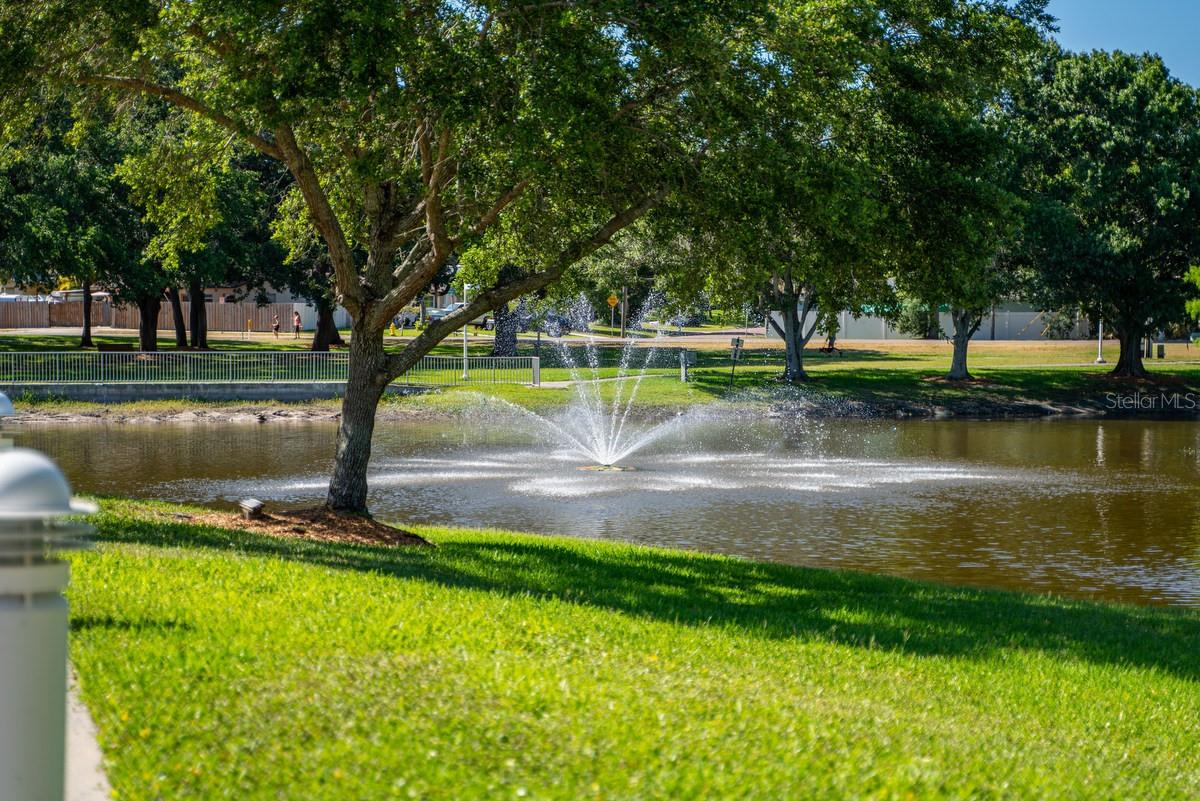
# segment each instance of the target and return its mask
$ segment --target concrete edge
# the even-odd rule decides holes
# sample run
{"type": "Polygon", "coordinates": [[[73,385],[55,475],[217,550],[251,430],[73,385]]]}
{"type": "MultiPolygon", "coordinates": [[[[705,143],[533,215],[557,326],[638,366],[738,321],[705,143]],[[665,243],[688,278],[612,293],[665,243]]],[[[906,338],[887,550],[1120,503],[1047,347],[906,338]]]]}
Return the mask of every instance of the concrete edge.
{"type": "Polygon", "coordinates": [[[90,712],[79,697],[77,678],[72,667],[69,671],[69,683],[67,705],[65,801],[111,801],[112,789],[103,766],[103,754],[99,746],[96,727],[90,712]]]}

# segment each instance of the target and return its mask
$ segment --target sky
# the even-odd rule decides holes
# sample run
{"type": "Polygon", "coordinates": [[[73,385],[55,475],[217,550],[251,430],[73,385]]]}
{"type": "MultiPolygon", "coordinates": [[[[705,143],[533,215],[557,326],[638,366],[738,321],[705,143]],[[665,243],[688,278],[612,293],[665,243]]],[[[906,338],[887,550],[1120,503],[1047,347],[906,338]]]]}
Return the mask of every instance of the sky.
{"type": "Polygon", "coordinates": [[[1057,39],[1066,48],[1073,51],[1106,50],[1121,50],[1134,53],[1158,52],[1173,76],[1194,86],[1200,87],[1200,47],[1196,46],[1200,33],[1200,0],[1049,0],[1048,12],[1059,19],[1057,39]]]}

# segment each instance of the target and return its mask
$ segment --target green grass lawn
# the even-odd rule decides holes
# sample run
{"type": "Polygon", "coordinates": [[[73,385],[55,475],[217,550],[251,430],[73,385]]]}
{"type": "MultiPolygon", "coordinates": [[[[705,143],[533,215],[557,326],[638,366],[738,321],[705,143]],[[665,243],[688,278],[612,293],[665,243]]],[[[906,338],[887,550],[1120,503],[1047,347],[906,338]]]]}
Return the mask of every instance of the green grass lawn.
{"type": "Polygon", "coordinates": [[[109,502],[98,519],[100,547],[73,557],[71,655],[96,722],[118,799],[367,800],[381,799],[776,799],[809,798],[906,799],[1180,799],[1200,796],[1200,612],[1061,601],[1046,597],[952,588],[862,574],[809,570],[664,550],[487,531],[418,530],[439,545],[434,549],[393,549],[280,540],[187,523],[180,507],[109,502]]]}

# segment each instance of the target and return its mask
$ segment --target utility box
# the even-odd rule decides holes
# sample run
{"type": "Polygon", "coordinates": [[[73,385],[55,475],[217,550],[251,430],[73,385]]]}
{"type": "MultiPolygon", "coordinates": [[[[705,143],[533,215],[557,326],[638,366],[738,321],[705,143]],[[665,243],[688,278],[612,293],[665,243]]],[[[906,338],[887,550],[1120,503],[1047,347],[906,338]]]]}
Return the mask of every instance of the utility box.
{"type": "Polygon", "coordinates": [[[689,375],[690,367],[695,366],[697,362],[697,356],[695,352],[687,349],[681,349],[679,354],[680,368],[680,381],[686,383],[689,379],[689,375]]]}

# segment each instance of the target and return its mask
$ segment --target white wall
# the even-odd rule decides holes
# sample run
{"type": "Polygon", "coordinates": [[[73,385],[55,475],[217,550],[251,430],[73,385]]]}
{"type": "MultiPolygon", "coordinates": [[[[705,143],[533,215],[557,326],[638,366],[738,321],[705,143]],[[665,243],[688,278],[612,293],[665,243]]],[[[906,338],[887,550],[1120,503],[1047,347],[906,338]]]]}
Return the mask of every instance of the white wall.
{"type": "MultiPolygon", "coordinates": [[[[1045,325],[1043,314],[1036,311],[1016,311],[998,310],[985,317],[973,340],[988,340],[992,338],[992,327],[994,319],[996,340],[1016,340],[1030,341],[1046,339],[1042,334],[1045,325]]],[[[840,330],[837,338],[849,340],[877,340],[898,339],[907,340],[916,338],[899,332],[882,318],[873,316],[863,316],[856,319],[850,312],[844,311],[839,314],[840,330]]],[[[1089,339],[1087,321],[1080,320],[1072,333],[1071,339],[1089,339]]],[[[943,333],[948,337],[954,331],[950,313],[940,313],[939,317],[943,333]]],[[[767,339],[782,339],[769,323],[766,328],[767,339]]],[[[771,312],[771,316],[782,326],[780,315],[776,312],[771,312]]],[[[825,336],[825,332],[818,332],[814,339],[825,336]]]]}

